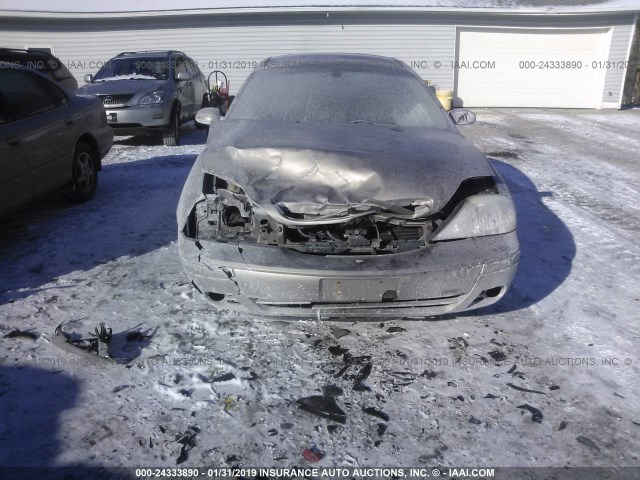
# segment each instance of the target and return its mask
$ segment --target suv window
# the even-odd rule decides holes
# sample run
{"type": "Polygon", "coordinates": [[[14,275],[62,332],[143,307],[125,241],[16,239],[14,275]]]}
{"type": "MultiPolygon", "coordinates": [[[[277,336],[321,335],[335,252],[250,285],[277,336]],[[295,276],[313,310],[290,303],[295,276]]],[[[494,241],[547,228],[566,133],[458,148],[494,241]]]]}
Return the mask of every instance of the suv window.
{"type": "Polygon", "coordinates": [[[189,58],[188,57],[189,66],[191,70],[193,75],[195,76],[200,74],[200,71],[196,63],[193,59],[189,58]]]}
{"type": "Polygon", "coordinates": [[[59,104],[35,76],[29,72],[16,70],[7,70],[0,73],[0,91],[3,95],[16,120],[27,118],[34,115],[55,109],[59,104]]]}
{"type": "Polygon", "coordinates": [[[178,73],[182,72],[186,72],[191,73],[187,68],[187,64],[184,57],[182,56],[176,56],[174,62],[175,63],[174,78],[176,77],[178,73]]]}

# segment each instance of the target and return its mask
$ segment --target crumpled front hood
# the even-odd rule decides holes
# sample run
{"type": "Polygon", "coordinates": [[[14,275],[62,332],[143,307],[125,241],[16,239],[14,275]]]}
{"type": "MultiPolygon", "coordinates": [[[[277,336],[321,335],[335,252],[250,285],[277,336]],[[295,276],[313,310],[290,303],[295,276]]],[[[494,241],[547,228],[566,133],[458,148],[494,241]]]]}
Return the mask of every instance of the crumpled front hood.
{"type": "Polygon", "coordinates": [[[160,89],[166,82],[166,80],[131,80],[126,77],[120,80],[97,81],[97,82],[85,85],[77,89],[75,93],[79,95],[109,95],[132,94],[140,93],[145,94],[160,89]]]}
{"type": "Polygon", "coordinates": [[[363,124],[306,124],[269,121],[227,120],[212,124],[207,146],[200,158],[203,170],[239,184],[253,201],[267,210],[274,204],[291,206],[290,210],[296,213],[321,213],[323,206],[356,204],[372,200],[397,204],[399,200],[406,200],[430,198],[434,202],[432,211],[438,211],[454,193],[462,181],[469,177],[493,176],[494,172],[482,153],[455,131],[442,131],[363,124]]]}

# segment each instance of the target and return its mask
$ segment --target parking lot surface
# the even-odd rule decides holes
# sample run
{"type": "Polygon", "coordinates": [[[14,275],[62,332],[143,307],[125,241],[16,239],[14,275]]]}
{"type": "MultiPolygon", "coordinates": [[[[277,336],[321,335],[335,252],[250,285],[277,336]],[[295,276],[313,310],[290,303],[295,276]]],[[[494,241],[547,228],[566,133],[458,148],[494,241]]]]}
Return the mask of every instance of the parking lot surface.
{"type": "Polygon", "coordinates": [[[186,126],[180,147],[155,146],[146,139],[119,138],[104,162],[95,199],[85,205],[69,205],[51,196],[1,224],[0,237],[0,409],[4,415],[0,438],[1,465],[164,466],[304,466],[303,450],[315,445],[326,454],[318,466],[640,466],[640,325],[638,321],[640,262],[640,111],[593,111],[480,109],[477,124],[459,129],[485,153],[510,187],[517,208],[522,256],[513,286],[501,302],[484,310],[423,321],[349,322],[283,321],[215,311],[195,293],[183,272],[176,247],[175,207],[184,181],[198,153],[204,148],[206,133],[186,126]],[[86,335],[102,321],[113,329],[113,347],[130,360],[127,364],[106,365],[85,360],[51,345],[54,328],[65,321],[69,330],[86,335]],[[345,424],[299,409],[298,399],[323,394],[323,386],[346,416],[345,424]]]}

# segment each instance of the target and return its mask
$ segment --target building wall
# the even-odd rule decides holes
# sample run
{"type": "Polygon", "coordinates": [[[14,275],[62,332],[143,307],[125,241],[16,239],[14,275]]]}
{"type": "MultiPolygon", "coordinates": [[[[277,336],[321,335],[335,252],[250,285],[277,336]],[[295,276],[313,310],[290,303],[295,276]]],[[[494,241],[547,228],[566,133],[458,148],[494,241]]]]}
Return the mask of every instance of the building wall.
{"type": "MultiPolygon", "coordinates": [[[[456,26],[539,28],[583,28],[606,27],[611,29],[611,48],[605,60],[622,63],[626,60],[634,14],[587,16],[538,16],[460,15],[417,12],[386,12],[354,13],[324,12],[249,14],[208,14],[136,18],[109,18],[97,13],[94,19],[9,19],[0,17],[0,45],[8,47],[52,46],[57,57],[66,64],[81,83],[85,73],[95,73],[101,64],[122,51],[173,49],[182,50],[196,60],[205,74],[218,68],[229,75],[232,93],[236,91],[257,62],[271,56],[290,53],[317,52],[342,52],[376,54],[399,58],[415,69],[424,79],[433,81],[440,89],[453,89],[456,57],[456,26]]],[[[603,102],[619,102],[625,69],[608,68],[605,74],[603,102]]]]}

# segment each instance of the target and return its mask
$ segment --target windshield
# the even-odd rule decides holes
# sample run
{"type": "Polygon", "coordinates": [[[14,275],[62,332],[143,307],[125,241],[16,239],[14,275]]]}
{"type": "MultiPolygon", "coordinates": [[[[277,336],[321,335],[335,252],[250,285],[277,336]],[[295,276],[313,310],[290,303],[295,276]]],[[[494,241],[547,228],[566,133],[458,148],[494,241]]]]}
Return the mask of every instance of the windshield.
{"type": "Polygon", "coordinates": [[[295,122],[348,123],[370,123],[445,130],[452,128],[439,106],[418,77],[408,69],[347,64],[312,64],[280,68],[268,68],[254,72],[240,91],[228,115],[229,119],[274,120],[295,122]]]}
{"type": "Polygon", "coordinates": [[[101,81],[124,77],[131,78],[156,79],[165,80],[169,78],[169,63],[166,57],[132,57],[128,58],[116,58],[112,59],[103,66],[94,77],[94,81],[101,81]]]}

